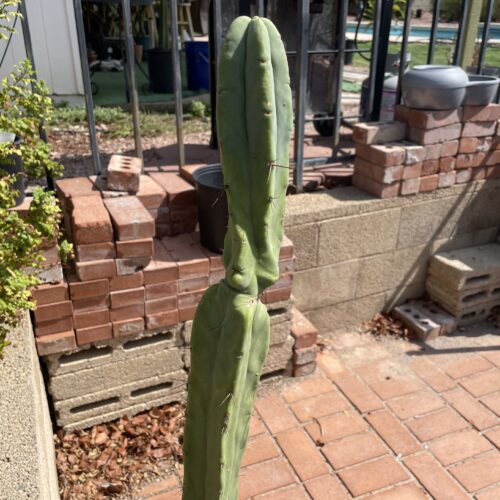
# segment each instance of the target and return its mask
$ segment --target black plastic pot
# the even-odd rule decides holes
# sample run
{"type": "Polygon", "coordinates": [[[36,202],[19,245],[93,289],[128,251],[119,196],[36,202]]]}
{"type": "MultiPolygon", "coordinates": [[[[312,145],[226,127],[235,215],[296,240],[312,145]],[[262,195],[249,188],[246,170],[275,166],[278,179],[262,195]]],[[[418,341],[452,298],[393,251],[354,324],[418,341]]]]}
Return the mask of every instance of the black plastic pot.
{"type": "Polygon", "coordinates": [[[151,93],[173,93],[173,72],[172,67],[171,52],[161,48],[156,48],[148,50],[148,67],[151,93]]]}
{"type": "MultiPolygon", "coordinates": [[[[6,159],[0,159],[0,175],[6,174],[15,176],[15,181],[12,188],[18,192],[18,196],[15,199],[16,206],[20,205],[25,200],[25,184],[21,158],[17,155],[13,155],[6,159]]],[[[0,142],[9,142],[13,140],[14,146],[18,146],[21,141],[19,137],[9,133],[4,132],[0,132],[0,142]]]]}
{"type": "Polygon", "coordinates": [[[202,245],[216,253],[222,253],[224,246],[224,240],[227,228],[228,220],[228,210],[226,194],[224,188],[223,176],[221,167],[217,165],[213,165],[200,168],[194,172],[193,176],[196,186],[198,197],[198,210],[199,216],[200,238],[202,245]]]}

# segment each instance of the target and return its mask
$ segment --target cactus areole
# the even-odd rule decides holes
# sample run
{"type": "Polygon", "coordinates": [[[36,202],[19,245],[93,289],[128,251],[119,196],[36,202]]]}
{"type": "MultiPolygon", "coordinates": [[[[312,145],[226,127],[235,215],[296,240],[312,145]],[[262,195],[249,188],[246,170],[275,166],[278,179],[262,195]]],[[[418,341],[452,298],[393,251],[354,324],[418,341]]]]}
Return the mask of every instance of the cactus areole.
{"type": "Polygon", "coordinates": [[[231,25],[224,44],[218,70],[217,121],[224,180],[229,210],[229,220],[224,247],[225,279],[207,290],[196,311],[191,338],[191,369],[189,377],[187,418],[184,441],[184,479],[183,500],[237,500],[240,463],[246,445],[254,397],[269,345],[270,325],[267,310],[259,299],[260,294],[279,279],[279,252],[282,239],[286,189],[288,184],[289,144],[292,125],[292,103],[287,60],[281,37],[272,23],[264,18],[239,17],[231,25]]]}

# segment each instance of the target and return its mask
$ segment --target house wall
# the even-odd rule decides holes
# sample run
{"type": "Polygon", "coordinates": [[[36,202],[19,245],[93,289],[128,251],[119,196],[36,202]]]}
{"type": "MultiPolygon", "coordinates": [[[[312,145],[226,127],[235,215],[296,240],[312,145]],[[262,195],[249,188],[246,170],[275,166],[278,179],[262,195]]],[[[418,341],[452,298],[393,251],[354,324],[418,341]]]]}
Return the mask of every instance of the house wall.
{"type": "Polygon", "coordinates": [[[293,241],[297,258],[293,289],[297,307],[323,332],[332,332],[352,329],[378,312],[387,310],[409,298],[417,298],[423,295],[427,264],[430,255],[438,251],[494,242],[500,223],[500,179],[459,185],[429,193],[404,198],[376,199],[354,187],[337,188],[323,192],[288,197],[285,223],[287,236],[293,241]]]}
{"type": "MultiPolygon", "coordinates": [[[[27,9],[36,68],[39,77],[45,81],[54,95],[61,96],[83,95],[83,89],[73,4],[73,0],[25,0],[27,9]]],[[[26,57],[21,25],[19,19],[16,26],[17,33],[13,35],[12,39],[3,64],[0,70],[0,77],[7,75],[20,60],[26,57]]]]}

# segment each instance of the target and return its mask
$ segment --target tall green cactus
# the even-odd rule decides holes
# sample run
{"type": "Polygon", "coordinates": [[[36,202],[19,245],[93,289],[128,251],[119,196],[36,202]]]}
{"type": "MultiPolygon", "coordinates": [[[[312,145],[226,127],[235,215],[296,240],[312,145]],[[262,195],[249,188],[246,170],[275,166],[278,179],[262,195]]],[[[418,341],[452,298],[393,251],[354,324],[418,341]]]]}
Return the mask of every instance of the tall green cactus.
{"type": "Polygon", "coordinates": [[[266,307],[259,301],[259,294],[279,278],[279,251],[283,233],[283,221],[288,175],[289,144],[292,124],[292,109],[287,60],[280,34],[268,19],[239,17],[232,24],[227,34],[219,64],[217,122],[225,186],[229,209],[229,221],[224,250],[225,279],[207,290],[198,306],[192,330],[188,404],[184,446],[185,465],[183,500],[236,500],[238,496],[238,480],[241,458],[247,442],[250,419],[255,393],[269,345],[270,325],[266,307]]]}

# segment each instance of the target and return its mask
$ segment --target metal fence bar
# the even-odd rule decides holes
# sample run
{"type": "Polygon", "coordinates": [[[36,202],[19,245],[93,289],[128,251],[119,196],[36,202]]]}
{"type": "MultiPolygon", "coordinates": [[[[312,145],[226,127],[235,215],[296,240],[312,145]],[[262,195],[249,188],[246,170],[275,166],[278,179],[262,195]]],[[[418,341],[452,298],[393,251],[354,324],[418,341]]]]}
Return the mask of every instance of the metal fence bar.
{"type": "Polygon", "coordinates": [[[482,71],[483,64],[486,51],[492,17],[493,12],[494,0],[488,0],[486,17],[484,21],[482,37],[480,48],[478,61],[477,74],[480,75],[482,71]]]}
{"type": "Polygon", "coordinates": [[[126,69],[127,79],[132,115],[135,150],[136,156],[141,159],[143,158],[142,144],[140,130],[139,107],[139,102],[136,83],[135,72],[135,59],[134,44],[132,32],[131,13],[130,0],[121,0],[125,40],[126,60],[126,69]]]}
{"type": "Polygon", "coordinates": [[[411,11],[413,0],[407,0],[406,4],[404,24],[403,31],[403,36],[401,46],[400,58],[398,75],[398,79],[396,99],[396,103],[400,105],[401,99],[402,80],[405,70],[406,61],[408,49],[408,42],[411,26],[411,11]]]}
{"type": "Polygon", "coordinates": [[[298,192],[302,192],[303,184],[304,150],[304,130],[306,107],[307,79],[308,57],[309,33],[309,0],[298,0],[297,38],[297,44],[298,50],[296,63],[295,92],[295,119],[294,142],[294,160],[296,165],[294,171],[293,179],[295,187],[298,192]]]}
{"type": "Polygon", "coordinates": [[[469,0],[463,0],[462,7],[461,17],[459,23],[457,35],[457,41],[455,47],[455,51],[453,59],[453,64],[456,65],[458,64],[462,56],[464,46],[465,36],[465,31],[464,27],[467,17],[469,2],[469,0]]]}
{"type": "Polygon", "coordinates": [[[335,83],[335,101],[333,140],[333,156],[336,155],[340,140],[341,113],[342,91],[342,85],[346,46],[346,28],[347,24],[348,0],[340,0],[340,7],[338,16],[338,26],[337,41],[338,53],[335,66],[337,71],[337,77],[334,79],[335,83]]]}
{"type": "Polygon", "coordinates": [[[101,173],[101,165],[97,140],[92,92],[89,68],[88,66],[86,44],[84,26],[81,0],[74,0],[74,6],[76,26],[83,83],[84,89],[86,109],[89,134],[91,148],[95,174],[98,175],[101,173]]]}
{"type": "Polygon", "coordinates": [[[375,16],[373,28],[369,75],[369,85],[367,103],[365,111],[365,119],[369,120],[373,118],[373,113],[375,94],[375,79],[374,77],[378,63],[378,56],[380,35],[381,13],[383,0],[376,0],[375,7],[375,16]]]}
{"type": "Polygon", "coordinates": [[[257,15],[260,17],[264,17],[265,15],[265,13],[264,0],[257,0],[257,15]]]}
{"type": "Polygon", "coordinates": [[[171,24],[170,28],[171,34],[171,52],[174,81],[175,111],[176,115],[176,123],[178,150],[179,167],[185,166],[185,152],[183,130],[183,114],[182,91],[179,44],[179,37],[177,19],[177,0],[170,0],[170,14],[171,24]]]}
{"type": "Polygon", "coordinates": [[[440,0],[434,0],[433,9],[433,14],[431,28],[429,44],[427,59],[427,64],[431,64],[433,63],[437,33],[438,24],[440,12],[440,0]]]}
{"type": "Polygon", "coordinates": [[[217,96],[216,92],[217,82],[217,70],[221,52],[222,42],[222,18],[220,0],[211,0],[209,7],[209,35],[210,67],[210,95],[211,117],[211,130],[210,147],[214,149],[218,149],[218,143],[216,117],[217,96]]]}

